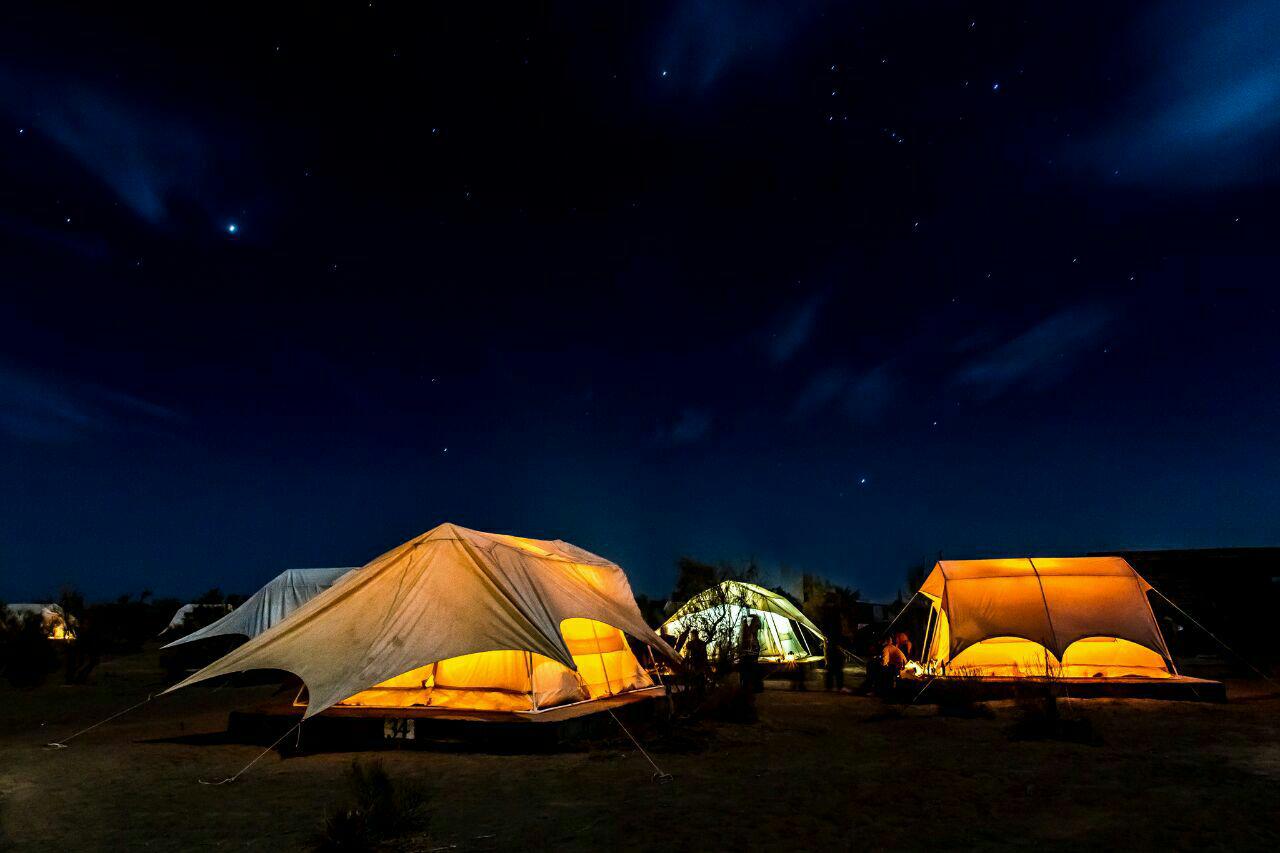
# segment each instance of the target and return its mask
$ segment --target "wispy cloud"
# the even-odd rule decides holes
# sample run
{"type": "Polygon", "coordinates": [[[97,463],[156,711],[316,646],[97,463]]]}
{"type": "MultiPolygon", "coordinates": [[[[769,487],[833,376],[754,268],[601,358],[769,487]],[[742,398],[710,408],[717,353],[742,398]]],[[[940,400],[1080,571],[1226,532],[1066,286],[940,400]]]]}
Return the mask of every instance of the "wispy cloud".
{"type": "Polygon", "coordinates": [[[1075,365],[1079,357],[1106,329],[1113,319],[1112,311],[1100,306],[1078,306],[1063,310],[1045,319],[1018,335],[976,357],[958,371],[955,378],[956,383],[973,389],[984,398],[993,398],[1020,387],[1042,390],[1066,376],[1075,365]]]}
{"type": "Polygon", "coordinates": [[[0,432],[23,441],[59,443],[79,440],[95,434],[126,431],[153,431],[165,424],[171,425],[185,420],[180,414],[168,408],[130,394],[94,385],[78,385],[64,382],[27,370],[0,364],[0,432]]]}
{"type": "Polygon", "coordinates": [[[792,419],[804,420],[836,408],[854,421],[869,422],[878,419],[888,407],[893,395],[893,380],[887,365],[882,365],[857,374],[842,365],[828,368],[818,373],[809,381],[796,399],[791,411],[792,419]]]}
{"type": "Polygon", "coordinates": [[[887,368],[881,365],[857,377],[850,385],[844,398],[844,409],[847,415],[857,421],[870,422],[878,419],[889,405],[893,390],[892,380],[887,368]]]}
{"type": "Polygon", "coordinates": [[[162,224],[169,216],[169,206],[176,196],[204,205],[219,189],[217,151],[208,135],[177,114],[129,101],[79,81],[9,69],[0,69],[0,109],[49,139],[118,196],[134,213],[151,224],[162,224]]]}
{"type": "Polygon", "coordinates": [[[806,26],[822,12],[823,3],[799,3],[774,0],[750,0],[746,2],[726,3],[719,0],[687,0],[676,5],[658,49],[659,60],[672,83],[700,92],[707,90],[736,65],[749,62],[768,63],[806,26]]]}
{"type": "Polygon", "coordinates": [[[820,293],[809,297],[793,309],[769,338],[768,347],[770,357],[775,364],[785,363],[793,358],[808,342],[814,333],[821,311],[828,299],[828,294],[820,293]]]}
{"type": "Polygon", "coordinates": [[[1166,65],[1133,94],[1133,104],[1116,124],[1087,143],[1084,152],[1092,164],[1105,175],[1115,180],[1212,186],[1278,177],[1275,158],[1259,148],[1280,146],[1280,27],[1280,4],[1270,0],[1247,0],[1229,5],[1184,2],[1157,6],[1136,38],[1165,46],[1166,65]]]}
{"type": "Polygon", "coordinates": [[[659,429],[655,440],[661,446],[685,446],[697,443],[705,439],[710,434],[713,423],[712,415],[708,410],[690,407],[683,410],[673,422],[659,429]]]}

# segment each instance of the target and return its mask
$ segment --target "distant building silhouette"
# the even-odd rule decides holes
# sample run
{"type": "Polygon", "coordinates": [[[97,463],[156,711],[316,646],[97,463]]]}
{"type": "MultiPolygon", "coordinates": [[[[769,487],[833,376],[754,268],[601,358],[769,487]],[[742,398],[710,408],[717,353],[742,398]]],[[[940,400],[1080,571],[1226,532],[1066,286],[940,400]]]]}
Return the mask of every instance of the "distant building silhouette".
{"type": "MultiPolygon", "coordinates": [[[[1123,557],[1152,585],[1247,660],[1255,663],[1280,659],[1272,634],[1280,599],[1280,547],[1113,551],[1097,553],[1123,557]]],[[[1174,657],[1222,653],[1221,647],[1156,595],[1152,594],[1152,605],[1174,657]]]]}

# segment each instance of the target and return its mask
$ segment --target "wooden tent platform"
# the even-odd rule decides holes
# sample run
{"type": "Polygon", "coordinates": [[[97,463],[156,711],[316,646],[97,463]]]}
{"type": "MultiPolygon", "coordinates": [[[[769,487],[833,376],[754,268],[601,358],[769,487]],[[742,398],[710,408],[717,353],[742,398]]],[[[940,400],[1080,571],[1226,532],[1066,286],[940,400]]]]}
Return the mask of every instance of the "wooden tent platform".
{"type": "MultiPolygon", "coordinates": [[[[665,704],[649,701],[665,697],[665,687],[655,686],[617,696],[565,705],[536,712],[507,712],[425,707],[391,708],[357,707],[332,707],[310,719],[303,726],[303,748],[329,748],[380,743],[395,747],[414,746],[420,743],[471,742],[525,749],[553,746],[599,733],[617,733],[617,725],[603,712],[612,711],[636,720],[665,709],[665,704]]],[[[292,692],[286,692],[246,711],[231,712],[227,732],[254,742],[270,742],[299,723],[306,708],[293,704],[292,692]]]]}
{"type": "Polygon", "coordinates": [[[1015,698],[1033,690],[1046,691],[1055,696],[1073,698],[1133,698],[1215,702],[1226,702],[1226,688],[1222,682],[1183,676],[1167,678],[1119,677],[1113,678],[1064,678],[1052,679],[1029,677],[974,677],[942,676],[937,678],[921,677],[901,678],[898,683],[898,697],[925,703],[944,703],[951,699],[990,700],[1015,698]]]}

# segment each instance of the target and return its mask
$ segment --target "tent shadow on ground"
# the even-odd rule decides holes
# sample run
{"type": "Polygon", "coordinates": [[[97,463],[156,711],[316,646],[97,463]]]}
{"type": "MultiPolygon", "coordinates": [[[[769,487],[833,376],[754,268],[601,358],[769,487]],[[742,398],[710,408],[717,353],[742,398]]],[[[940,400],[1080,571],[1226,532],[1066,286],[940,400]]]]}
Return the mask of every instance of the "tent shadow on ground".
{"type": "MultiPolygon", "coordinates": [[[[232,712],[225,731],[182,735],[138,741],[142,743],[201,745],[253,745],[267,747],[284,738],[277,750],[282,754],[322,754],[391,751],[414,751],[505,755],[533,755],[555,753],[587,753],[602,749],[633,748],[618,720],[607,713],[597,713],[553,723],[475,721],[451,719],[416,719],[412,739],[387,738],[382,717],[346,718],[321,715],[304,721],[300,739],[292,733],[300,717],[238,711],[232,712]]],[[[673,744],[682,742],[672,733],[682,726],[666,723],[664,703],[647,702],[615,709],[620,721],[644,743],[671,740],[673,744]]]]}
{"type": "Polygon", "coordinates": [[[211,732],[196,733],[166,737],[140,739],[133,742],[141,744],[168,744],[202,746],[208,746],[238,744],[249,744],[250,742],[227,731],[211,732]]]}

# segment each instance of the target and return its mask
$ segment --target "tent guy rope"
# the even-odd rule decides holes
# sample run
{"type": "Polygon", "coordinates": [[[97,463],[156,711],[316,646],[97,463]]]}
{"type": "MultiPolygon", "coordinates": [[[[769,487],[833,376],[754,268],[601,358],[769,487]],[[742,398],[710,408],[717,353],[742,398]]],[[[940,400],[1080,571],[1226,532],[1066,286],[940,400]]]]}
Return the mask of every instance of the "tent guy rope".
{"type": "Polygon", "coordinates": [[[45,749],[53,750],[69,748],[67,742],[129,712],[138,708],[152,700],[156,694],[149,695],[143,700],[129,707],[119,711],[59,741],[44,744],[45,749]]]}
{"type": "Polygon", "coordinates": [[[1280,684],[1229,646],[1159,590],[1153,587],[1151,589],[1192,623],[1247,666],[1264,679],[1273,685],[1280,686],[1280,684]]]}
{"type": "Polygon", "coordinates": [[[661,769],[617,716],[612,709],[607,709],[609,714],[633,743],[655,770],[652,779],[659,784],[665,784],[673,781],[673,776],[661,769]]]}
{"type": "Polygon", "coordinates": [[[273,750],[291,734],[296,730],[300,734],[301,720],[288,730],[272,744],[254,758],[233,776],[227,777],[219,781],[209,781],[198,779],[199,784],[209,786],[218,786],[236,781],[242,775],[267,754],[273,750]]]}

